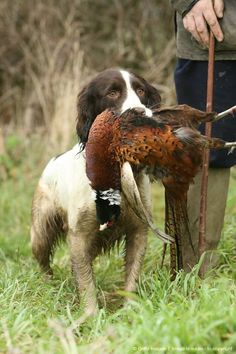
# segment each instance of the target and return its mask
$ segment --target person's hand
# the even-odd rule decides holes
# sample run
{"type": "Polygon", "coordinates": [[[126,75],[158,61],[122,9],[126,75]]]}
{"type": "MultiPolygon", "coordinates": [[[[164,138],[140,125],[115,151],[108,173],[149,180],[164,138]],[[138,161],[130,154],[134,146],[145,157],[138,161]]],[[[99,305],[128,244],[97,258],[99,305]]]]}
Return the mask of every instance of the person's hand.
{"type": "Polygon", "coordinates": [[[218,19],[223,17],[224,5],[224,0],[215,0],[213,5],[212,0],[199,0],[192,8],[183,18],[183,22],[185,29],[191,33],[195,39],[205,47],[209,45],[209,31],[207,25],[208,24],[216,39],[220,42],[223,40],[223,33],[219,24],[218,19]]]}

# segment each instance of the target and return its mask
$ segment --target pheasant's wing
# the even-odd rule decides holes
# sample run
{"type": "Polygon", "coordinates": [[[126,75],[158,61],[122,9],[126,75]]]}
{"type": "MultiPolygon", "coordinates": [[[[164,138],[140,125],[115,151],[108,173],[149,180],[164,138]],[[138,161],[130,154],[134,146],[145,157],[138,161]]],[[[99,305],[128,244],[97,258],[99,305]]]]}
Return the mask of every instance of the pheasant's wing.
{"type": "Polygon", "coordinates": [[[128,203],[136,215],[141,219],[143,223],[150,227],[154,234],[159,238],[165,243],[169,243],[174,241],[174,238],[165,233],[157,228],[153,223],[149,214],[145,208],[142,202],[138,188],[133,175],[132,169],[129,163],[125,162],[122,167],[121,174],[121,181],[122,191],[128,203]]]}
{"type": "Polygon", "coordinates": [[[186,127],[198,128],[199,124],[203,122],[209,122],[215,120],[217,114],[214,112],[206,112],[196,109],[184,104],[185,105],[178,105],[167,107],[163,107],[156,109],[153,113],[154,118],[158,121],[160,121],[166,124],[169,124],[175,127],[181,126],[186,127]]]}
{"type": "Polygon", "coordinates": [[[162,123],[157,122],[153,119],[144,117],[132,117],[132,115],[121,121],[121,137],[118,149],[119,150],[117,154],[121,160],[130,162],[132,164],[146,166],[151,166],[158,165],[164,167],[175,163],[176,156],[173,156],[174,151],[180,150],[183,146],[180,140],[174,135],[172,127],[171,127],[162,123]]]}
{"type": "MultiPolygon", "coordinates": [[[[120,126],[118,144],[111,147],[116,151],[117,158],[122,162],[127,161],[133,164],[158,168],[160,174],[176,174],[177,171],[188,180],[192,179],[195,175],[202,161],[202,152],[204,148],[222,148],[226,145],[222,140],[214,138],[208,138],[200,134],[197,130],[185,125],[181,123],[177,128],[168,122],[174,117],[167,119],[169,112],[165,119],[161,119],[160,121],[135,114],[132,110],[120,116],[120,126]]],[[[205,115],[206,117],[207,113],[196,110],[200,116],[205,115]]]]}

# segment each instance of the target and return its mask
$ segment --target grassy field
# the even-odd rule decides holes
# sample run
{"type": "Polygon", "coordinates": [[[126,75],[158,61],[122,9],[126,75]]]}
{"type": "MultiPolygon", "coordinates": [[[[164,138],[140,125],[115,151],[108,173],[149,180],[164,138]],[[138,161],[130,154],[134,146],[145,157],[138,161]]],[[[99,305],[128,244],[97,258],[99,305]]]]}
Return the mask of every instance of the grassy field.
{"type": "MultiPolygon", "coordinates": [[[[121,307],[123,296],[121,289],[123,280],[122,251],[114,250],[110,257],[103,256],[96,260],[95,266],[98,294],[101,309],[96,317],[80,325],[79,321],[81,314],[78,304],[73,278],[71,274],[69,256],[67,246],[63,246],[57,251],[54,264],[55,278],[47,283],[40,273],[36,263],[32,258],[29,241],[30,211],[32,196],[38,177],[48,157],[44,152],[44,146],[38,142],[37,137],[25,145],[16,136],[8,138],[8,153],[1,161],[5,167],[1,172],[3,177],[0,183],[0,347],[0,353],[72,353],[135,353],[139,352],[152,353],[156,352],[165,353],[187,352],[196,353],[236,352],[236,256],[235,247],[236,175],[234,171],[232,176],[223,238],[219,249],[220,261],[218,268],[208,274],[204,280],[200,280],[197,275],[197,268],[187,275],[180,274],[174,282],[170,282],[168,274],[168,262],[162,271],[159,266],[161,257],[161,243],[150,234],[148,248],[137,294],[132,297],[132,301],[121,307]]],[[[164,205],[161,187],[155,185],[154,192],[155,214],[158,218],[158,224],[163,223],[163,213],[164,205]]]]}

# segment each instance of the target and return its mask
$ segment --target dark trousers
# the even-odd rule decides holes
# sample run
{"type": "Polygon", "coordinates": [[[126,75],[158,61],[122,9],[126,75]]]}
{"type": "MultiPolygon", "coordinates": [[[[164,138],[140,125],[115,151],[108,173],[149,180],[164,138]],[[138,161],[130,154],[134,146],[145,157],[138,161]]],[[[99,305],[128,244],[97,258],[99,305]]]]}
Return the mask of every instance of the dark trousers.
{"type": "MultiPolygon", "coordinates": [[[[206,107],[207,68],[208,64],[207,61],[195,61],[183,59],[178,59],[175,74],[175,81],[178,104],[187,104],[195,108],[205,111],[206,107]]],[[[236,61],[230,61],[215,61],[214,80],[214,96],[213,109],[218,113],[236,105],[236,61]]],[[[227,141],[236,141],[236,115],[227,117],[213,124],[212,131],[212,136],[221,138],[227,141]]],[[[236,149],[232,154],[228,154],[227,150],[211,151],[210,167],[227,168],[236,164],[236,149]]],[[[204,127],[200,125],[200,130],[204,135],[204,127]]]]}

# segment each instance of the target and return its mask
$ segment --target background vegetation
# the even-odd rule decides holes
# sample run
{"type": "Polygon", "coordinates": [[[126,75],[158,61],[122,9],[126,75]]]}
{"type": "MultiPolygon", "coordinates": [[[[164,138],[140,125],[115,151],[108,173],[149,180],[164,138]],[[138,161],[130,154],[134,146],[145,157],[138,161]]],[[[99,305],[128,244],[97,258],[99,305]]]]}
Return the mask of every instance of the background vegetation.
{"type": "Polygon", "coordinates": [[[109,67],[119,66],[132,69],[158,85],[163,95],[163,99],[168,101],[173,100],[172,72],[174,53],[173,26],[173,13],[164,0],[148,0],[144,2],[140,0],[111,1],[101,0],[97,2],[90,0],[42,0],[38,1],[24,0],[1,0],[0,5],[0,108],[2,139],[11,131],[20,131],[24,138],[31,136],[34,132],[47,133],[48,143],[63,149],[70,145],[75,123],[75,103],[77,94],[83,85],[97,72],[109,67]]]}
{"type": "MultiPolygon", "coordinates": [[[[29,240],[30,210],[33,192],[42,169],[49,157],[71,146],[75,139],[75,104],[78,91],[96,72],[112,66],[120,66],[134,70],[148,79],[160,89],[164,102],[168,104],[175,101],[172,76],[175,57],[173,26],[173,14],[166,0],[125,0],[121,1],[63,0],[0,0],[0,238],[0,353],[115,353],[160,352],[164,353],[189,352],[236,352],[236,313],[235,306],[236,284],[236,255],[234,242],[236,189],[235,173],[232,174],[224,234],[218,253],[220,258],[219,266],[202,281],[197,276],[197,268],[189,275],[180,274],[175,282],[170,282],[168,272],[168,258],[164,269],[160,271],[161,245],[151,234],[137,296],[125,307],[121,307],[123,296],[121,290],[123,282],[122,250],[112,252],[111,257],[103,256],[96,261],[95,267],[99,300],[101,309],[97,317],[82,324],[73,279],[71,275],[68,250],[65,244],[56,254],[54,267],[55,277],[50,283],[45,281],[31,255],[29,240]]],[[[164,204],[161,186],[155,186],[153,191],[155,215],[159,226],[163,222],[163,212],[164,204]]]]}

